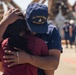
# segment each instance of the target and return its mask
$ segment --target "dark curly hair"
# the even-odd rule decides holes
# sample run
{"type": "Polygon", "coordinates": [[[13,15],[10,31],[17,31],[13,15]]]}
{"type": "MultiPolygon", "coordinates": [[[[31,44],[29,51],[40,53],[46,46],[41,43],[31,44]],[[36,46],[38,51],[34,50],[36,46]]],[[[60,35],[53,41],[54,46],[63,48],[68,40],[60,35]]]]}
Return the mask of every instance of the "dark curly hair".
{"type": "MultiPolygon", "coordinates": [[[[4,39],[8,38],[9,36],[8,44],[11,50],[14,50],[14,47],[16,47],[29,53],[32,53],[28,50],[27,45],[28,42],[27,39],[24,38],[20,36],[19,35],[20,32],[25,32],[25,37],[26,35],[31,33],[28,29],[27,31],[27,27],[26,20],[24,20],[18,19],[18,20],[8,26],[4,33],[3,38],[4,39]]],[[[16,51],[16,50],[15,49],[15,51],[16,51]]]]}
{"type": "Polygon", "coordinates": [[[8,26],[5,31],[3,36],[3,40],[4,39],[11,36],[18,35],[19,35],[20,32],[25,31],[27,27],[26,22],[26,20],[23,20],[19,19],[17,20],[13,23],[9,25],[8,26]]]}

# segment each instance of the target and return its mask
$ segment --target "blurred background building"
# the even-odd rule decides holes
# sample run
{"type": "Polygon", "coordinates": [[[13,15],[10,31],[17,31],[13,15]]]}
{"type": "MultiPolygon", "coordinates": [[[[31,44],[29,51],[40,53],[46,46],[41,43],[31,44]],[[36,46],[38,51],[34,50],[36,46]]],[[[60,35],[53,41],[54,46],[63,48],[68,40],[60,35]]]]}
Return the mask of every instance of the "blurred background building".
{"type": "Polygon", "coordinates": [[[0,21],[2,18],[3,13],[9,9],[10,8],[20,8],[18,9],[23,10],[21,11],[25,14],[26,13],[26,9],[28,5],[29,4],[35,2],[43,3],[44,4],[48,6],[48,23],[52,23],[51,22],[55,24],[59,27],[59,28],[61,32],[62,26],[66,21],[69,22],[70,20],[74,20],[75,23],[76,21],[76,0],[0,0],[0,21]]]}

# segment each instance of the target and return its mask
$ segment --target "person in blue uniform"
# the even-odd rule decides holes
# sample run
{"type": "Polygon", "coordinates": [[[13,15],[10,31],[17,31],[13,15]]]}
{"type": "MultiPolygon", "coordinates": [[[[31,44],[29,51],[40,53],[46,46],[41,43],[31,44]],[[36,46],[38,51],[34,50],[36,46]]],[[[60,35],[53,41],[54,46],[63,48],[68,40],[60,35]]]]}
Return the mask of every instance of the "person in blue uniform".
{"type": "Polygon", "coordinates": [[[66,21],[63,27],[63,31],[64,35],[63,33],[64,37],[66,46],[67,49],[68,47],[68,40],[70,39],[69,28],[69,23],[67,22],[66,21]]]}
{"type": "Polygon", "coordinates": [[[72,46],[75,42],[75,27],[74,20],[70,20],[70,25],[69,29],[70,37],[70,45],[72,49],[72,46]]]}

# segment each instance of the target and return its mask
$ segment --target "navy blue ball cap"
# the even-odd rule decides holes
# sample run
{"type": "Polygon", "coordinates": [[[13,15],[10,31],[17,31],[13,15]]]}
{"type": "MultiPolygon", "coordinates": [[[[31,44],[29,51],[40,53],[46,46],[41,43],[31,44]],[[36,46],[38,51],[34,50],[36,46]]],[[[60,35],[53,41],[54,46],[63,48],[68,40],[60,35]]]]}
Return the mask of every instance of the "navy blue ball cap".
{"type": "Polygon", "coordinates": [[[26,22],[28,27],[31,32],[42,33],[46,33],[48,29],[47,16],[48,18],[48,9],[46,5],[38,3],[33,3],[29,5],[28,6],[26,12],[26,22]]]}

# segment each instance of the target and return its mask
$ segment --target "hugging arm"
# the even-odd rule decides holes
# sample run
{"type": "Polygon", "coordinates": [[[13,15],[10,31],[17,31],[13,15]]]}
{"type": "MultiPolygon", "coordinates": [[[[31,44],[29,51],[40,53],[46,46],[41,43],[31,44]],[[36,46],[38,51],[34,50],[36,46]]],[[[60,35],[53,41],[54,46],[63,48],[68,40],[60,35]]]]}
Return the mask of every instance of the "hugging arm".
{"type": "Polygon", "coordinates": [[[25,52],[20,51],[18,52],[19,56],[19,60],[18,62],[17,53],[12,51],[13,52],[11,52],[7,50],[4,51],[9,54],[13,54],[15,55],[10,55],[10,57],[8,56],[4,56],[4,58],[14,58],[11,60],[6,60],[6,63],[10,62],[15,61],[14,63],[10,64],[9,63],[9,67],[19,64],[29,63],[30,64],[39,68],[46,70],[54,70],[58,67],[60,55],[60,51],[58,50],[49,51],[49,56],[42,56],[44,57],[32,55],[28,54],[25,52]],[[55,54],[55,52],[56,52],[56,53],[55,54]],[[48,64],[49,64],[49,65],[48,66],[48,64]]]}
{"type": "Polygon", "coordinates": [[[12,55],[9,57],[10,56],[5,56],[5,58],[12,58],[14,59],[12,60],[6,60],[6,64],[7,62],[16,61],[14,63],[10,64],[9,63],[9,67],[10,67],[17,64],[21,64],[28,63],[35,66],[44,70],[52,70],[52,71],[57,69],[59,62],[61,51],[61,41],[58,31],[55,29],[53,32],[52,36],[50,37],[53,37],[49,39],[51,40],[51,39],[55,41],[49,42],[52,44],[49,44],[49,55],[47,56],[37,56],[28,54],[25,52],[20,51],[18,52],[19,54],[19,63],[18,61],[17,63],[18,59],[16,56],[17,56],[16,52],[12,52],[14,51],[10,52],[7,50],[6,49],[6,53],[10,54],[8,53],[12,54],[14,55],[12,55]],[[54,35],[58,34],[57,35],[57,36],[54,35]],[[57,37],[57,38],[56,39],[56,37],[57,37]],[[21,55],[21,56],[20,57],[20,55],[21,55]],[[48,64],[49,64],[49,65],[48,66],[48,64]]]}

